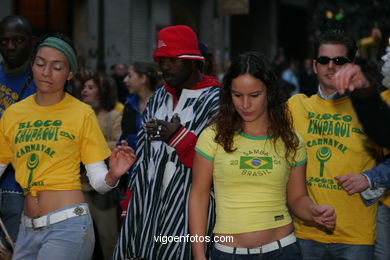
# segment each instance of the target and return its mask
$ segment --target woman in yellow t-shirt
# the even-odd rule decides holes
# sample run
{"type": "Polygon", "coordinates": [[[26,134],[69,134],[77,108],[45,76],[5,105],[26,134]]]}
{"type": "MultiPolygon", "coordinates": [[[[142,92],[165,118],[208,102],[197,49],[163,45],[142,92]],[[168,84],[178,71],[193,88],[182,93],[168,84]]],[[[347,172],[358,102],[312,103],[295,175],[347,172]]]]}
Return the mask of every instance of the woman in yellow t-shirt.
{"type": "Polygon", "coordinates": [[[33,52],[32,71],[37,90],[36,94],[10,107],[3,116],[0,122],[0,168],[4,169],[10,162],[14,166],[16,179],[23,189],[25,196],[24,212],[14,252],[13,259],[90,259],[94,244],[94,234],[89,210],[81,190],[79,166],[81,162],[85,164],[91,185],[102,194],[112,189],[120,178],[136,160],[133,150],[124,142],[111,153],[100,130],[93,110],[87,105],[67,94],[64,90],[67,81],[71,79],[77,70],[76,54],[72,42],[65,35],[56,33],[45,36],[37,44],[33,52]],[[110,157],[108,170],[104,160],[110,157]]]}
{"type": "Polygon", "coordinates": [[[216,222],[214,228],[214,246],[211,253],[211,259],[279,259],[301,259],[301,253],[295,242],[294,230],[287,204],[298,217],[318,223],[329,229],[334,227],[336,218],[334,210],[331,206],[315,205],[309,198],[305,185],[306,152],[303,140],[293,131],[289,113],[278,81],[269,64],[262,55],[250,51],[235,58],[223,81],[223,86],[221,90],[220,108],[214,124],[203,131],[197,143],[193,169],[192,185],[189,202],[189,221],[194,260],[205,259],[205,243],[212,239],[204,237],[206,229],[210,191],[212,184],[215,192],[216,214],[216,222]]]}

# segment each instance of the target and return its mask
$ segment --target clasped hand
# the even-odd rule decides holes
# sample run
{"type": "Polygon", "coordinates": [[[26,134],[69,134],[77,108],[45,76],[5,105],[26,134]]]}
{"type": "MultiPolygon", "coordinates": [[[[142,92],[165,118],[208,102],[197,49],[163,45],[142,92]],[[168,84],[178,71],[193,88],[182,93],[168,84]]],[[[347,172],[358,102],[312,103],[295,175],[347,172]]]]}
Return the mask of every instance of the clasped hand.
{"type": "Polygon", "coordinates": [[[178,114],[175,114],[170,122],[162,120],[155,119],[151,119],[151,120],[144,124],[144,130],[149,136],[149,140],[155,141],[159,141],[168,142],[179,129],[181,127],[180,120],[178,114]]]}
{"type": "Polygon", "coordinates": [[[315,222],[323,226],[324,226],[330,230],[334,229],[336,222],[336,214],[333,207],[328,205],[315,205],[312,207],[313,221],[315,222]]]}

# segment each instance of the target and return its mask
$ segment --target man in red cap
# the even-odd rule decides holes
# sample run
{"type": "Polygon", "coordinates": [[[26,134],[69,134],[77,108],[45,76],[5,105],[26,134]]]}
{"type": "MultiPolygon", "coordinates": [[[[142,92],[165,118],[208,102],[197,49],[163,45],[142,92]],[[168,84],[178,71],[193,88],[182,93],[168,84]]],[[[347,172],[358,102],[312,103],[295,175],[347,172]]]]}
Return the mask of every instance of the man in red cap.
{"type": "MultiPolygon", "coordinates": [[[[121,231],[113,259],[126,259],[130,258],[149,259],[191,259],[191,242],[188,236],[188,197],[190,189],[192,165],[197,137],[208,124],[218,109],[219,101],[219,89],[220,85],[215,78],[201,74],[197,63],[203,62],[204,58],[199,50],[196,35],[190,27],[181,25],[163,28],[158,35],[158,45],[153,58],[159,64],[166,84],[153,95],[149,101],[143,117],[144,130],[138,134],[137,153],[138,160],[131,175],[129,187],[134,191],[121,231]]],[[[209,234],[212,229],[213,219],[209,219],[209,234]]],[[[213,207],[212,201],[209,207],[213,207]]]]}

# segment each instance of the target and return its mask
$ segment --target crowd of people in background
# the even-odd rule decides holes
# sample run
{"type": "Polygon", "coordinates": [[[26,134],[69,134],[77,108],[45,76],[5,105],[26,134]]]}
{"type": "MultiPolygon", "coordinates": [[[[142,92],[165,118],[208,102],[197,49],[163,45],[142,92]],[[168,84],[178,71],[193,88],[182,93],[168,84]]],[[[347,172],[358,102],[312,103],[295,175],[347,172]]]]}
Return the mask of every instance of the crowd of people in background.
{"type": "Polygon", "coordinates": [[[286,57],[282,47],[271,62],[259,52],[246,52],[235,57],[220,69],[212,52],[190,27],[183,25],[170,26],[159,30],[153,61],[132,61],[112,65],[108,73],[78,66],[76,50],[68,37],[60,33],[50,33],[34,41],[30,23],[23,16],[11,15],[0,21],[0,53],[4,61],[0,66],[0,224],[4,224],[0,231],[0,259],[137,259],[141,260],[168,259],[303,259],[390,259],[390,197],[385,193],[390,186],[390,110],[390,52],[381,60],[381,31],[374,27],[368,36],[356,42],[343,31],[333,29],[322,32],[314,42],[313,57],[299,61],[292,57],[286,57]],[[214,238],[233,237],[235,241],[197,241],[163,242],[156,237],[185,237],[189,235],[214,238]]]}

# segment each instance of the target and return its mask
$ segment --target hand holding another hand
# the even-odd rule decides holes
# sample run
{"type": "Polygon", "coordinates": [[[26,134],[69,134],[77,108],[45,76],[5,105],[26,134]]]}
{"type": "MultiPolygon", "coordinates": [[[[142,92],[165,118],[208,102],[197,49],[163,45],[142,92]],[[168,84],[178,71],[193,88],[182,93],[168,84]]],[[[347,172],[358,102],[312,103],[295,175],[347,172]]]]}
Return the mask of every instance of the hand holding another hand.
{"type": "Polygon", "coordinates": [[[336,214],[333,207],[328,205],[315,205],[312,207],[313,221],[315,222],[323,226],[324,226],[330,230],[334,229],[336,222],[336,214]]]}

